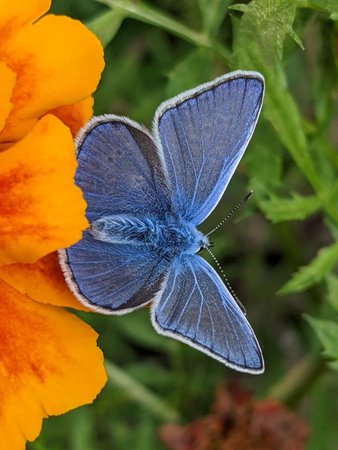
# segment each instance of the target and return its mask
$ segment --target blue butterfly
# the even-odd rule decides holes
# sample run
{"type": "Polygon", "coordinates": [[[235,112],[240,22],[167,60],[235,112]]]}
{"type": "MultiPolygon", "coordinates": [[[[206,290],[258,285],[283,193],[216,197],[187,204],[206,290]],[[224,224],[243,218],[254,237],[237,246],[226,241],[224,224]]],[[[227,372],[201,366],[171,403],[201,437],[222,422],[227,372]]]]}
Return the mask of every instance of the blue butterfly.
{"type": "Polygon", "coordinates": [[[111,115],[98,116],[89,121],[81,131],[77,141],[77,154],[78,166],[74,182],[82,189],[87,205],[86,215],[90,225],[79,242],[69,248],[60,250],[60,260],[67,282],[78,299],[91,309],[108,314],[125,314],[151,302],[151,320],[157,332],[184,342],[235,369],[256,374],[264,371],[264,364],[260,348],[252,329],[241,309],[216,272],[197,252],[209,246],[209,239],[195,228],[206,219],[220,200],[251,138],[261,109],[264,92],[264,78],[257,72],[236,71],[220,77],[162,103],[156,112],[153,124],[153,134],[128,118],[111,115]]]}

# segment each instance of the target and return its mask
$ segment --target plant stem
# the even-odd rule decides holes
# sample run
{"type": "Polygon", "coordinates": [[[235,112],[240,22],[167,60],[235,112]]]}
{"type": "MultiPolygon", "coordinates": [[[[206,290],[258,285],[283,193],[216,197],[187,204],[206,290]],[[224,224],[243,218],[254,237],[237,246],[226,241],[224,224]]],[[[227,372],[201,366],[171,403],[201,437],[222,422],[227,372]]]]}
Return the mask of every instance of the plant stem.
{"type": "Polygon", "coordinates": [[[308,391],[313,384],[326,372],[326,361],[319,355],[314,356],[306,356],[285,375],[277,384],[273,386],[267,394],[268,397],[288,405],[291,406],[295,406],[308,391]]]}
{"type": "Polygon", "coordinates": [[[141,404],[157,417],[164,421],[171,422],[176,422],[179,420],[179,416],[178,412],[171,408],[161,399],[143,385],[112,363],[111,361],[105,360],[105,366],[108,378],[108,384],[114,387],[117,387],[124,391],[129,398],[141,404]]]}
{"type": "Polygon", "coordinates": [[[213,51],[215,53],[229,64],[232,58],[230,52],[222,45],[216,41],[210,38],[207,34],[196,31],[183,24],[151,6],[149,6],[141,2],[128,1],[124,0],[98,0],[99,2],[104,4],[113,9],[119,10],[127,17],[133,18],[165,30],[198,47],[203,47],[213,51]]]}

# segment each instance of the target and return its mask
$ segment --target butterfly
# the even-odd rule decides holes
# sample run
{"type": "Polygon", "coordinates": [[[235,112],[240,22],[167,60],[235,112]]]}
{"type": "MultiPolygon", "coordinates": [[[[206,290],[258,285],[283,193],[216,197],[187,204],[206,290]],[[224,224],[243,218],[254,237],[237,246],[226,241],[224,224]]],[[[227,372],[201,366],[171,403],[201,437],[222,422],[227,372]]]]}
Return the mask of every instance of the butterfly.
{"type": "Polygon", "coordinates": [[[146,128],[127,118],[114,115],[105,115],[92,118],[80,132],[76,142],[78,166],[75,177],[76,184],[81,188],[87,204],[86,216],[90,225],[79,242],[66,249],[60,249],[60,263],[69,286],[80,302],[92,309],[107,314],[125,314],[151,303],[151,321],[157,332],[188,344],[236,370],[256,374],[264,371],[263,357],[255,335],[243,312],[215,270],[197,253],[210,245],[208,237],[197,229],[217,205],[242,157],[252,135],[261,109],[264,93],[264,77],[257,72],[235,71],[187,91],[161,104],[154,115],[152,135],[146,128]]]}

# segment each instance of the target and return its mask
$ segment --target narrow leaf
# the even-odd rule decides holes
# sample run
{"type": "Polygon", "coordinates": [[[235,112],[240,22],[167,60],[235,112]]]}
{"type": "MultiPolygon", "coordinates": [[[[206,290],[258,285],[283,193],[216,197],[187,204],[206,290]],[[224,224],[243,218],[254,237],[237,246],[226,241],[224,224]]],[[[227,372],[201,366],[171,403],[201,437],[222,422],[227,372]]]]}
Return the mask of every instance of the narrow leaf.
{"type": "Polygon", "coordinates": [[[114,38],[120,27],[124,19],[125,15],[119,10],[110,10],[99,15],[90,21],[86,23],[86,26],[98,37],[102,44],[104,46],[108,45],[110,41],[114,38]]]}
{"type": "Polygon", "coordinates": [[[304,46],[300,38],[294,30],[293,28],[289,28],[288,33],[289,35],[301,49],[301,50],[305,50],[304,46]]]}
{"type": "Polygon", "coordinates": [[[338,360],[336,361],[330,362],[329,365],[333,370],[338,371],[338,360]]]}
{"type": "Polygon", "coordinates": [[[315,331],[324,348],[324,354],[328,357],[336,360],[332,367],[334,367],[337,371],[338,349],[338,323],[332,321],[326,320],[318,319],[308,316],[306,316],[307,321],[309,322],[315,331]]]}
{"type": "Polygon", "coordinates": [[[338,276],[334,274],[329,274],[327,278],[328,296],[328,300],[332,307],[338,312],[338,276]]]}
{"type": "Polygon", "coordinates": [[[301,292],[320,282],[323,278],[334,266],[338,260],[338,242],[323,248],[318,252],[316,256],[309,264],[298,269],[298,270],[286,284],[279,290],[278,294],[287,294],[293,292],[301,292]]]}
{"type": "Polygon", "coordinates": [[[226,15],[227,9],[230,3],[230,0],[198,0],[199,7],[201,12],[203,27],[205,31],[209,36],[214,37],[216,36],[226,15]]]}
{"type": "Polygon", "coordinates": [[[165,421],[169,422],[178,420],[179,416],[177,412],[169,407],[161,398],[157,396],[146,387],[133,378],[120,368],[115,365],[106,359],[105,366],[108,378],[108,383],[112,386],[120,388],[124,391],[126,396],[140,404],[150,412],[165,421]]]}
{"type": "Polygon", "coordinates": [[[320,208],[320,202],[318,198],[314,196],[302,197],[298,195],[294,195],[293,198],[283,198],[273,197],[271,200],[261,201],[259,205],[267,217],[269,219],[274,223],[293,220],[302,220],[312,214],[320,208]]]}
{"type": "Polygon", "coordinates": [[[227,49],[211,39],[208,35],[196,31],[179,22],[162,11],[140,1],[136,2],[132,0],[98,0],[99,2],[104,4],[113,9],[116,9],[122,12],[126,16],[157,27],[165,30],[197,46],[208,48],[213,50],[226,60],[230,60],[231,56],[227,49]]]}
{"type": "Polygon", "coordinates": [[[249,186],[254,190],[254,199],[259,203],[260,199],[265,199],[268,194],[272,194],[281,186],[282,160],[282,147],[276,139],[275,134],[271,128],[267,126],[263,126],[259,123],[256,131],[250,146],[250,152],[247,153],[246,157],[246,161],[250,178],[250,182],[249,186]]]}
{"type": "Polygon", "coordinates": [[[338,4],[337,0],[298,0],[298,6],[300,7],[313,9],[326,13],[328,13],[331,20],[338,20],[338,4]]]}
{"type": "Polygon", "coordinates": [[[168,75],[169,80],[167,88],[167,96],[171,97],[179,93],[196,86],[211,79],[212,77],[211,71],[212,67],[212,58],[210,53],[205,49],[198,49],[191,52],[188,56],[178,63],[168,75]]]}
{"type": "Polygon", "coordinates": [[[300,113],[296,104],[286,87],[284,78],[279,67],[274,70],[270,70],[266,75],[268,85],[265,104],[265,117],[270,120],[276,131],[279,137],[300,169],[304,174],[316,191],[321,191],[321,183],[318,177],[309,151],[300,113]]]}
{"type": "Polygon", "coordinates": [[[168,352],[171,346],[169,342],[160,338],[160,337],[153,333],[153,328],[149,321],[149,310],[144,309],[135,314],[126,315],[121,319],[116,326],[119,329],[119,333],[123,336],[124,340],[136,343],[142,347],[158,351],[168,352]]]}
{"type": "Polygon", "coordinates": [[[240,20],[234,20],[234,52],[237,58],[237,67],[245,69],[258,70],[262,72],[266,79],[266,92],[263,112],[265,117],[270,121],[277,132],[280,139],[311,184],[317,191],[321,191],[321,184],[314,167],[309,151],[303,124],[302,118],[295,102],[287,89],[287,83],[280,63],[280,59],[282,55],[283,45],[286,36],[292,34],[292,25],[295,17],[296,7],[294,0],[253,0],[247,5],[242,5],[240,9],[245,12],[240,20]]]}
{"type": "Polygon", "coordinates": [[[95,444],[95,434],[94,419],[91,410],[87,407],[83,407],[76,410],[72,413],[70,430],[71,450],[91,450],[95,444]]]}

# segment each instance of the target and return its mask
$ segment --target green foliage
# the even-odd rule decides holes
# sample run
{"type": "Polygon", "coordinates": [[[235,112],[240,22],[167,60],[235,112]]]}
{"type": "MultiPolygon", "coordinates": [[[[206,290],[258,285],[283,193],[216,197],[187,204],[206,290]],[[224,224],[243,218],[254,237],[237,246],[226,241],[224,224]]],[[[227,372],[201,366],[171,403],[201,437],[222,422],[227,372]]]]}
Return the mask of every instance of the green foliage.
{"type": "Polygon", "coordinates": [[[255,146],[255,152],[248,153],[245,157],[248,164],[248,168],[250,179],[250,185],[254,192],[254,197],[259,205],[261,205],[261,201],[267,200],[268,194],[272,195],[281,188],[282,182],[282,149],[272,130],[267,126],[264,127],[264,132],[261,132],[261,128],[258,124],[258,127],[252,141],[255,146]]]}
{"type": "Polygon", "coordinates": [[[320,206],[319,199],[315,196],[302,197],[297,194],[290,198],[283,198],[273,197],[269,200],[260,202],[260,207],[265,213],[267,218],[274,223],[277,223],[282,221],[299,220],[304,219],[316,211],[317,211],[320,206]]]}
{"type": "Polygon", "coordinates": [[[137,381],[113,364],[107,361],[105,365],[109,381],[109,383],[122,389],[126,394],[129,397],[133,400],[142,404],[144,408],[149,410],[159,418],[169,422],[171,421],[176,422],[179,418],[177,412],[171,409],[150,391],[137,381]]]}
{"type": "Polygon", "coordinates": [[[328,298],[328,300],[332,307],[338,312],[338,278],[335,274],[330,274],[327,278],[328,298]]]}
{"type": "Polygon", "coordinates": [[[167,96],[171,97],[181,92],[204,82],[212,77],[212,55],[205,49],[198,49],[193,51],[175,66],[168,74],[167,96]]]}
{"type": "Polygon", "coordinates": [[[336,421],[338,416],[338,407],[337,402],[331,400],[338,397],[338,387],[336,381],[337,374],[332,372],[331,376],[327,376],[324,382],[317,385],[312,391],[312,400],[309,426],[310,424],[310,437],[305,450],[332,450],[332,443],[337,442],[338,438],[338,430],[336,425],[336,421]]]}
{"type": "Polygon", "coordinates": [[[336,243],[322,248],[315,257],[309,264],[298,269],[298,270],[286,284],[278,292],[284,294],[294,292],[301,292],[322,280],[338,261],[338,242],[336,243]]]}
{"type": "Polygon", "coordinates": [[[312,9],[329,14],[330,19],[334,20],[338,20],[338,3],[334,0],[300,0],[299,3],[299,7],[303,7],[312,9]]]}
{"type": "Polygon", "coordinates": [[[224,20],[230,0],[198,0],[200,11],[202,18],[203,28],[206,34],[212,37],[216,36],[224,20]]]}
{"type": "Polygon", "coordinates": [[[119,11],[128,17],[153,25],[176,35],[181,38],[198,45],[202,47],[213,48],[214,43],[210,40],[208,36],[201,32],[197,32],[191,29],[159,10],[140,1],[136,2],[132,0],[99,0],[114,10],[119,11]]]}
{"type": "Polygon", "coordinates": [[[275,65],[282,58],[284,41],[287,34],[294,34],[292,26],[295,18],[296,8],[296,3],[292,0],[254,0],[247,4],[234,4],[231,9],[240,11],[244,13],[239,23],[237,23],[236,36],[236,40],[234,46],[238,59],[241,64],[256,65],[262,65],[261,71],[264,73],[266,69],[275,65]],[[248,46],[250,39],[250,46],[248,46]]]}
{"type": "Polygon", "coordinates": [[[86,23],[86,26],[94,33],[95,33],[100,40],[103,46],[107,46],[114,37],[118,31],[124,19],[125,15],[117,9],[101,13],[98,16],[86,23]]]}
{"type": "MultiPolygon", "coordinates": [[[[85,22],[105,46],[106,69],[95,97],[95,114],[110,113],[124,115],[150,126],[155,109],[163,100],[231,70],[256,70],[264,75],[266,82],[265,101],[255,134],[244,157],[219,206],[201,229],[209,232],[250,189],[255,190],[248,206],[214,235],[215,251],[233,287],[248,311],[248,316],[262,344],[267,370],[262,377],[241,376],[241,381],[263,398],[286,378],[296,398],[305,397],[307,407],[300,409],[312,426],[307,450],[331,450],[330,444],[338,439],[337,425],[329,413],[317,412],[316,407],[336,414],[337,377],[318,379],[322,362],[317,346],[321,345],[332,369],[338,370],[338,279],[335,269],[338,258],[338,164],[336,118],[338,112],[337,97],[338,78],[336,42],[337,36],[338,2],[334,0],[253,0],[240,3],[229,0],[147,0],[54,0],[53,12],[68,14],[85,22]],[[301,362],[311,354],[314,360],[313,376],[314,390],[304,382],[311,377],[311,368],[301,362]],[[311,325],[311,329],[302,318],[303,311],[311,325]]],[[[159,450],[164,448],[157,438],[157,427],[164,422],[180,420],[184,423],[207,413],[216,384],[235,374],[215,361],[184,345],[156,334],[149,321],[149,311],[145,309],[123,317],[110,317],[79,314],[100,333],[99,345],[103,349],[107,363],[109,382],[94,404],[47,421],[41,436],[29,449],[100,450],[112,449],[159,450]]],[[[278,398],[287,400],[288,394],[281,388],[278,398]]]]}
{"type": "Polygon", "coordinates": [[[338,331],[338,323],[328,320],[316,319],[307,315],[307,318],[308,321],[314,329],[323,346],[325,356],[326,356],[334,361],[329,364],[334,370],[338,370],[338,349],[337,345],[338,331]]]}
{"type": "Polygon", "coordinates": [[[274,0],[267,2],[263,0],[254,0],[247,5],[241,5],[240,11],[244,11],[242,19],[236,23],[235,32],[234,51],[237,58],[237,67],[253,70],[258,70],[264,74],[266,79],[266,89],[264,113],[266,118],[270,120],[277,132],[278,136],[311,184],[320,190],[320,182],[317,177],[314,166],[307,148],[306,136],[298,108],[288,90],[284,72],[281,65],[283,43],[287,35],[291,32],[296,10],[296,3],[292,0],[274,0]]]}

